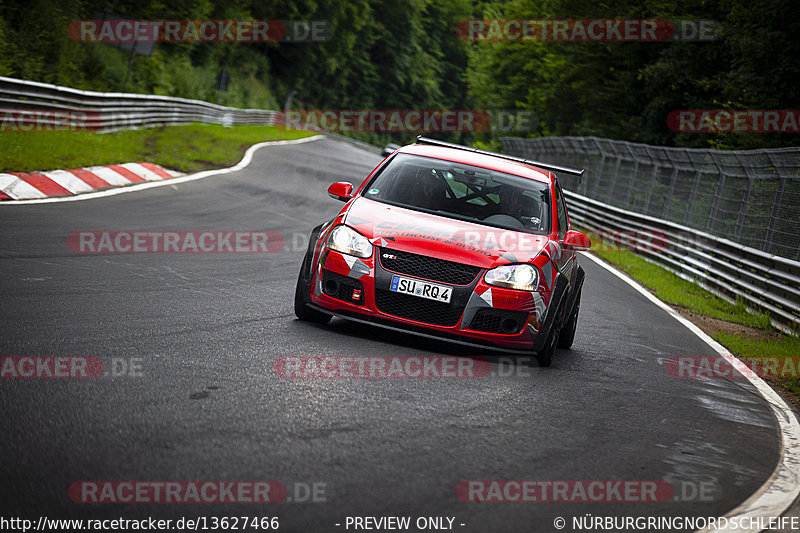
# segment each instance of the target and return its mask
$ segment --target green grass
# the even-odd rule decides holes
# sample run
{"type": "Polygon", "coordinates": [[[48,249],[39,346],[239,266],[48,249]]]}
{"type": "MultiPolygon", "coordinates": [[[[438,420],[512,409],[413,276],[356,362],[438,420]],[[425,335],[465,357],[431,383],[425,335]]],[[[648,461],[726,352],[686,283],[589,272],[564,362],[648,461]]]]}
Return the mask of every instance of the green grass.
{"type": "MultiPolygon", "coordinates": [[[[648,261],[629,250],[607,246],[598,246],[602,240],[595,234],[587,233],[593,239],[593,253],[625,272],[641,284],[649,289],[660,299],[666,303],[682,307],[696,314],[731,322],[759,329],[754,338],[725,332],[715,332],[711,336],[737,356],[750,359],[800,357],[800,337],[781,334],[772,329],[768,314],[753,314],[747,311],[743,303],[732,304],[710,293],[696,284],[685,280],[662,267],[648,261]]],[[[800,377],[779,377],[775,380],[781,388],[792,396],[796,403],[800,403],[800,377]]]]}
{"type": "MultiPolygon", "coordinates": [[[[783,335],[777,340],[754,339],[726,333],[715,333],[712,337],[738,356],[750,359],[771,358],[800,357],[800,337],[783,335]]],[[[783,377],[778,380],[786,389],[796,395],[800,395],[800,377],[783,377]]]]}
{"type": "Polygon", "coordinates": [[[749,313],[742,302],[732,304],[710,293],[695,283],[685,280],[662,267],[647,261],[642,257],[624,249],[597,249],[610,247],[599,246],[595,248],[595,244],[600,242],[600,237],[594,234],[589,234],[593,242],[593,253],[616,266],[653,292],[658,298],[667,303],[682,307],[694,313],[768,331],[772,329],[769,315],[749,313]]]}
{"type": "Polygon", "coordinates": [[[236,164],[249,146],[264,141],[296,139],[312,135],[306,132],[271,126],[239,126],[227,128],[220,125],[202,124],[120,131],[115,133],[101,133],[76,131],[0,132],[0,172],[18,172],[76,168],[85,166],[147,161],[184,172],[194,172],[207,169],[226,167],[236,164]]]}

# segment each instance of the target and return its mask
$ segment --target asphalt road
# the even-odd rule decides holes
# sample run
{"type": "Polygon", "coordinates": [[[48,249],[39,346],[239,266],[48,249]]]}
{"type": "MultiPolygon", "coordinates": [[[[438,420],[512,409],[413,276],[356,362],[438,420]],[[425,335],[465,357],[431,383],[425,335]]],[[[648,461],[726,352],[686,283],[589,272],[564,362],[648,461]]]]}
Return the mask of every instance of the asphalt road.
{"type": "Polygon", "coordinates": [[[198,181],[87,201],[0,207],[0,356],[95,356],[122,375],[84,379],[1,379],[0,516],[111,518],[205,516],[279,516],[282,531],[345,531],[346,516],[449,516],[457,531],[554,531],[554,518],[579,516],[712,516],[724,514],[747,498],[770,476],[778,460],[779,438],[771,409],[745,381],[673,379],[665,370],[664,361],[678,355],[714,355],[712,350],[672,318],[606,270],[584,258],[586,278],[578,333],[572,351],[559,351],[549,369],[480,350],[425,340],[337,320],[324,327],[296,321],[291,309],[294,286],[308,231],[342,206],[325,194],[328,183],[342,179],[359,182],[379,160],[375,155],[329,140],[260,149],[245,170],[198,181]],[[82,504],[69,499],[69,485],[80,480],[276,480],[288,487],[291,498],[307,484],[324,484],[324,501],[268,504],[82,504]],[[282,379],[271,371],[275,358],[299,355],[483,355],[492,362],[492,374],[480,379],[282,379]],[[270,230],[280,232],[288,243],[282,252],[265,254],[75,254],[66,246],[69,233],[90,230],[270,230]],[[653,503],[469,503],[455,497],[459,481],[478,479],[543,480],[664,480],[676,488],[678,499],[653,503]]]}

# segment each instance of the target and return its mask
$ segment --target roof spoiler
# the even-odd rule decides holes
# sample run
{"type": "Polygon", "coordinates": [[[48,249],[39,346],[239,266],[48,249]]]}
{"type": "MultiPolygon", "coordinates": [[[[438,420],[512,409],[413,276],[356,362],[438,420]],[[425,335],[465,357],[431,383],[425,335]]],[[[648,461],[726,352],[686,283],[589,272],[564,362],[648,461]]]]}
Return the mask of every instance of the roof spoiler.
{"type": "Polygon", "coordinates": [[[425,144],[439,146],[493,156],[504,159],[523,163],[555,172],[564,173],[581,176],[585,173],[583,169],[579,170],[555,165],[538,162],[520,157],[503,154],[457,144],[430,138],[419,135],[416,141],[419,144],[425,144]]]}

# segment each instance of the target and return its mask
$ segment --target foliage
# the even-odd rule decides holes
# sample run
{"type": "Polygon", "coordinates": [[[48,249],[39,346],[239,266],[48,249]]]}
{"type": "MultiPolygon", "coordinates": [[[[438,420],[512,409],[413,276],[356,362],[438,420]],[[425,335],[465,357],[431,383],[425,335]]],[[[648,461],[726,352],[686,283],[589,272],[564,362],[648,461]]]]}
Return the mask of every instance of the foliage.
{"type": "Polygon", "coordinates": [[[540,116],[540,128],[535,135],[590,135],[652,144],[726,148],[745,148],[797,145],[800,135],[781,133],[678,134],[667,128],[666,116],[673,110],[710,109],[796,109],[800,101],[800,72],[796,67],[800,44],[794,37],[800,27],[799,6],[794,0],[738,0],[680,1],[648,0],[636,3],[620,0],[599,3],[588,0],[555,0],[547,2],[516,0],[507,3],[493,2],[485,4],[482,18],[603,18],[712,19],[721,23],[720,36],[711,42],[674,41],[656,42],[475,42],[470,47],[469,92],[478,107],[528,108],[540,116]]]}
{"type": "MultiPolygon", "coordinates": [[[[281,108],[293,90],[292,109],[468,109],[533,111],[539,118],[538,128],[531,135],[590,135],[662,145],[706,146],[736,148],[796,145],[800,136],[782,133],[678,134],[667,128],[666,116],[675,109],[799,109],[800,71],[796,66],[800,43],[794,37],[800,29],[800,5],[792,0],[643,0],[610,0],[600,3],[589,0],[395,0],[299,0],[291,3],[278,0],[31,0],[27,2],[0,0],[0,75],[89,89],[162,94],[207,100],[238,107],[281,108]],[[133,19],[184,20],[212,19],[325,20],[334,32],[325,42],[235,43],[158,43],[152,56],[131,56],[127,51],[102,43],[82,43],[71,40],[66,29],[72,21],[94,18],[105,13],[133,19]],[[720,35],[712,42],[469,42],[458,37],[457,22],[474,18],[605,18],[712,19],[720,22],[720,35]],[[224,67],[232,79],[226,92],[217,91],[217,78],[224,67]]],[[[364,132],[352,134],[369,142],[408,142],[415,133],[389,134],[364,132]]],[[[455,133],[443,136],[452,141],[494,143],[504,133],[495,131],[472,135],[455,133]]]]}

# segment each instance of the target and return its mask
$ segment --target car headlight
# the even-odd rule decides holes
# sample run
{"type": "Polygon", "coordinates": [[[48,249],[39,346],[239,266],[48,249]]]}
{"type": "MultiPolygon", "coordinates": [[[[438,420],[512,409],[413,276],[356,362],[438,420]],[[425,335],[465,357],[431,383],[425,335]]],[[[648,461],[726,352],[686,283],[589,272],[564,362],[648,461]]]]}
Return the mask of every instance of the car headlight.
{"type": "Polygon", "coordinates": [[[339,225],[332,230],[327,241],[327,247],[333,250],[362,258],[367,258],[371,256],[373,251],[373,247],[366,237],[349,227],[344,225],[339,225]]]}
{"type": "Polygon", "coordinates": [[[536,268],[528,264],[516,264],[512,265],[506,265],[497,267],[488,271],[485,275],[484,280],[487,284],[507,288],[530,291],[535,291],[538,284],[538,272],[536,268]]]}

